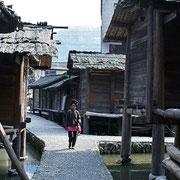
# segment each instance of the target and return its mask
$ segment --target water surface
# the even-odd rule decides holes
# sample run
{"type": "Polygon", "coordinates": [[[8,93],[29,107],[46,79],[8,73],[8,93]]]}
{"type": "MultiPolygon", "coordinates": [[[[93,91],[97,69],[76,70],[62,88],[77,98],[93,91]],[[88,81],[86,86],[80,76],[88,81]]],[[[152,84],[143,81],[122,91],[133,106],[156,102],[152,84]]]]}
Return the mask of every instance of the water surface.
{"type": "MultiPolygon", "coordinates": [[[[152,155],[150,154],[132,154],[131,157],[132,161],[129,163],[125,164],[121,164],[120,161],[120,155],[102,155],[102,157],[107,167],[110,171],[112,175],[114,180],[148,180],[148,177],[151,171],[151,161],[152,155]]],[[[167,179],[170,180],[175,180],[175,178],[170,175],[170,174],[166,172],[167,179]]],[[[167,155],[166,156],[167,158],[167,155]]]]}
{"type": "MultiPolygon", "coordinates": [[[[38,166],[40,161],[41,156],[33,147],[28,144],[27,145],[27,153],[28,159],[21,163],[24,163],[26,172],[28,174],[29,178],[33,178],[32,177],[38,166]]],[[[11,162],[6,152],[3,148],[0,148],[0,180],[20,180],[19,176],[8,176],[7,171],[8,173],[8,170],[11,166],[11,162]]]]}

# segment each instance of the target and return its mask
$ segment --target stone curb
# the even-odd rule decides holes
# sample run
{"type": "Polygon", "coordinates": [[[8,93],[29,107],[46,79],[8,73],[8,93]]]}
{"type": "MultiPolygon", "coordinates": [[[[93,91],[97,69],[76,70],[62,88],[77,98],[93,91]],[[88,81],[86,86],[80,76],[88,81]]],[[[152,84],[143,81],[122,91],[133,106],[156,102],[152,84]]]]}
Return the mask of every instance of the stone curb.
{"type": "Polygon", "coordinates": [[[34,134],[28,130],[27,131],[27,140],[36,150],[42,154],[44,150],[45,146],[45,142],[39,138],[34,134]]]}
{"type": "MultiPolygon", "coordinates": [[[[120,140],[119,142],[104,141],[100,141],[99,144],[99,148],[100,154],[120,154],[121,144],[120,140]]],[[[132,142],[131,151],[131,153],[152,153],[152,142],[132,142]]],[[[165,143],[165,153],[166,151],[166,145],[169,144],[173,144],[171,143],[165,143]]]]}

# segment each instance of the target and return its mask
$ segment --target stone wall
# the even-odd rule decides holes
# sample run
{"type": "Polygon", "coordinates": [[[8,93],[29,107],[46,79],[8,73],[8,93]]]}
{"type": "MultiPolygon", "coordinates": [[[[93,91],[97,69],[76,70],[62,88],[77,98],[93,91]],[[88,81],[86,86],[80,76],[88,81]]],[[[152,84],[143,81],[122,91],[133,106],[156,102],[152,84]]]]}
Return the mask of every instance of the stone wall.
{"type": "Polygon", "coordinates": [[[44,151],[45,144],[44,141],[39,138],[31,132],[28,130],[27,131],[27,141],[37,150],[41,153],[44,151]]]}
{"type": "MultiPolygon", "coordinates": [[[[121,144],[120,140],[119,142],[117,142],[101,141],[99,144],[99,148],[100,154],[120,154],[121,144]]],[[[152,153],[152,143],[150,142],[132,142],[131,151],[131,153],[152,153]]],[[[165,145],[165,152],[166,150],[166,143],[165,145]]]]}

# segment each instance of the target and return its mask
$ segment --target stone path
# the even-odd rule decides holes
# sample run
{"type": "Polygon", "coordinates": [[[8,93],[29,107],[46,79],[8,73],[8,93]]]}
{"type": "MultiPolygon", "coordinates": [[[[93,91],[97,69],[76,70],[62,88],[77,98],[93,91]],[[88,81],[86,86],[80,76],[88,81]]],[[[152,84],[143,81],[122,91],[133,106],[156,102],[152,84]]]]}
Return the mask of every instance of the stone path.
{"type": "MultiPolygon", "coordinates": [[[[28,117],[30,117],[32,122],[27,125],[27,129],[32,133],[45,142],[45,147],[42,156],[40,164],[36,172],[33,177],[34,180],[111,180],[112,176],[106,167],[99,153],[98,149],[98,145],[99,141],[120,141],[122,137],[112,136],[104,136],[82,135],[78,136],[77,142],[75,150],[68,150],[68,137],[67,133],[64,128],[53,122],[32,114],[28,114],[28,117]]],[[[145,137],[132,137],[132,142],[151,142],[153,138],[145,137]]],[[[166,138],[166,142],[173,142],[173,138],[166,138]]]]}
{"type": "Polygon", "coordinates": [[[78,138],[75,150],[68,150],[68,136],[66,131],[62,127],[55,123],[47,120],[38,116],[33,115],[28,113],[28,117],[31,117],[32,122],[27,126],[28,130],[30,131],[45,142],[45,148],[41,160],[40,165],[37,170],[32,179],[39,180],[89,180],[87,179],[94,180],[109,180],[113,178],[110,173],[107,169],[99,154],[98,149],[97,142],[95,138],[90,139],[86,136],[80,135],[78,138]]]}

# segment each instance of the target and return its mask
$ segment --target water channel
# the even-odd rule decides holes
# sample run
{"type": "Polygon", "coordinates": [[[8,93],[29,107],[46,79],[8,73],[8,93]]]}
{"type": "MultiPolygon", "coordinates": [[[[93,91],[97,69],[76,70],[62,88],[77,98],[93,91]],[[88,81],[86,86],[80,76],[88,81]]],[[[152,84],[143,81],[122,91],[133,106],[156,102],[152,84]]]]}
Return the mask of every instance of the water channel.
{"type": "MultiPolygon", "coordinates": [[[[41,155],[41,154],[36,151],[33,147],[28,144],[27,145],[27,153],[28,159],[21,163],[24,163],[26,171],[30,179],[32,177],[38,166],[40,161],[41,155]]],[[[11,165],[11,162],[6,152],[3,148],[0,148],[0,180],[19,180],[21,179],[17,176],[8,176],[7,172],[11,165]]]]}
{"type": "MultiPolygon", "coordinates": [[[[151,169],[151,154],[132,154],[131,157],[132,159],[131,163],[122,165],[120,162],[120,155],[102,155],[102,157],[106,165],[110,171],[113,177],[113,180],[147,180],[151,169]]],[[[26,171],[29,177],[32,178],[32,177],[38,166],[40,161],[41,156],[33,147],[28,144],[27,145],[27,153],[28,159],[24,162],[26,171]]],[[[21,179],[17,176],[8,176],[7,174],[8,170],[11,165],[11,162],[5,150],[1,148],[0,149],[0,180],[19,180],[21,179]]],[[[170,180],[175,180],[175,178],[166,173],[167,179],[170,180]]]]}
{"type": "MultiPolygon", "coordinates": [[[[151,172],[151,154],[132,154],[131,157],[132,160],[131,163],[125,164],[122,165],[120,162],[120,155],[102,155],[102,157],[107,167],[110,171],[113,177],[113,180],[148,180],[149,173],[151,172]]],[[[166,176],[168,180],[176,180],[174,177],[166,172],[166,176]]]]}

